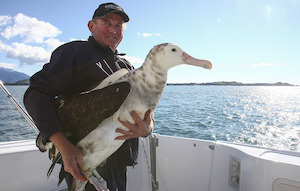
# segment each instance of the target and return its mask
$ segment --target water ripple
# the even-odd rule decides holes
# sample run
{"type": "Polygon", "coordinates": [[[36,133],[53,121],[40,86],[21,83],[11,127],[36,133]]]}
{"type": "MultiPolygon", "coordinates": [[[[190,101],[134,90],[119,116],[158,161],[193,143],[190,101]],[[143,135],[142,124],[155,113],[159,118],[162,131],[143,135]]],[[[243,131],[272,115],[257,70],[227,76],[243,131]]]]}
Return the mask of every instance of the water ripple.
{"type": "Polygon", "coordinates": [[[211,140],[220,140],[258,145],[282,149],[295,150],[299,151],[300,147],[299,143],[300,139],[300,87],[219,87],[215,86],[211,87],[193,86],[167,86],[166,91],[158,107],[155,112],[156,116],[156,128],[155,132],[163,134],[196,138],[203,138],[211,140]],[[160,126],[160,121],[167,121],[164,126],[160,126]],[[182,127],[178,129],[177,125],[182,127]]]}

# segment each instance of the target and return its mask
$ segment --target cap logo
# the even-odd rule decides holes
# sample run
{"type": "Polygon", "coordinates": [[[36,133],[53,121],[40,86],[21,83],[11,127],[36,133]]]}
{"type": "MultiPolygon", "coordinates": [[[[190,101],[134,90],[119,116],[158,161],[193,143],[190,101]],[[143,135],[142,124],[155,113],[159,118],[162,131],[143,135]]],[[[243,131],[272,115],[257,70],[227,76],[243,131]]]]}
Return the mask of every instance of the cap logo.
{"type": "Polygon", "coordinates": [[[111,4],[103,6],[106,8],[104,9],[118,9],[119,11],[119,7],[115,5],[111,4]]]}

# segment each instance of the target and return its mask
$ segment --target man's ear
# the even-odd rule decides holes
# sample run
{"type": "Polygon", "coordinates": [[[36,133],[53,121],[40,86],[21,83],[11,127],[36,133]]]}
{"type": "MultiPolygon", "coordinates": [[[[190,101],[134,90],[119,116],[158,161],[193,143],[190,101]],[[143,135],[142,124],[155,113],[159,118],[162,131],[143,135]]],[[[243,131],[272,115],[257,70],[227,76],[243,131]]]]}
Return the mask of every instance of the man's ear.
{"type": "Polygon", "coordinates": [[[88,23],[88,27],[91,33],[93,33],[94,24],[95,24],[91,19],[88,23]]]}

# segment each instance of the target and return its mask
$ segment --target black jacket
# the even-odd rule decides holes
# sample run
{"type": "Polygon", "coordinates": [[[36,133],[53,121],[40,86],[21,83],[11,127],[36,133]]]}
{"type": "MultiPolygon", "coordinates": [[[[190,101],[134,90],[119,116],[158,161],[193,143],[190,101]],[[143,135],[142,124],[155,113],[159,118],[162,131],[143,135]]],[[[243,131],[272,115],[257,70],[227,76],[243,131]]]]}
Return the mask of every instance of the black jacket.
{"type": "MultiPolygon", "coordinates": [[[[92,36],[86,41],[76,41],[65,44],[56,49],[51,56],[50,62],[44,65],[43,69],[35,74],[30,79],[30,85],[24,96],[24,104],[28,112],[32,117],[39,130],[44,141],[48,141],[49,137],[56,132],[63,131],[63,128],[58,119],[56,109],[54,105],[54,99],[58,96],[68,96],[77,95],[82,92],[93,88],[109,75],[121,68],[126,68],[131,71],[134,67],[126,60],[121,58],[108,47],[102,47],[92,36]]],[[[111,156],[112,160],[107,160],[108,163],[112,163],[112,165],[131,165],[136,163],[136,160],[138,148],[138,138],[127,140],[118,151],[111,156]]]]}

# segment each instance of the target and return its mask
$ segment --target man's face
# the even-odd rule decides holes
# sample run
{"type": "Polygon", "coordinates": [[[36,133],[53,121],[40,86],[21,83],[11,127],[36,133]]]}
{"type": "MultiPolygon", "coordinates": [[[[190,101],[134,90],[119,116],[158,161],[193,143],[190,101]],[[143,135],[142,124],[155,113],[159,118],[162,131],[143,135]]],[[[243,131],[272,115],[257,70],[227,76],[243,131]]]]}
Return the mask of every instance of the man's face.
{"type": "Polygon", "coordinates": [[[124,22],[121,16],[117,15],[119,14],[112,13],[102,18],[97,18],[92,21],[89,21],[88,25],[89,29],[91,32],[96,41],[103,46],[110,46],[114,51],[116,50],[118,45],[121,41],[123,37],[123,26],[124,22]]]}

